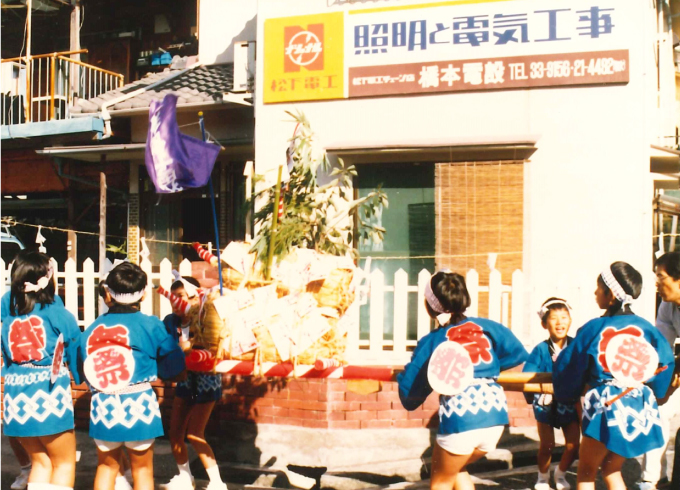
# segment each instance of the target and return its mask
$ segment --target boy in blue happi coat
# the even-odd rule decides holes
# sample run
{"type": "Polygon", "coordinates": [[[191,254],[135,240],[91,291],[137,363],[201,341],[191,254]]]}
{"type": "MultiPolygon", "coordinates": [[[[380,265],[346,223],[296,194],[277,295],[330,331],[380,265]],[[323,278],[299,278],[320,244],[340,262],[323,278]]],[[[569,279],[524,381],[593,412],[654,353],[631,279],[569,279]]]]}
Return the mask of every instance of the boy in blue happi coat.
{"type": "Polygon", "coordinates": [[[657,399],[665,395],[672,377],[674,361],[670,346],[661,333],[650,323],[632,312],[629,306],[640,294],[642,289],[642,275],[626,262],[615,262],[598,276],[595,294],[597,305],[606,311],[603,316],[590,321],[580,328],[574,340],[557,358],[553,372],[553,381],[556,400],[568,404],[577,402],[585,387],[589,386],[583,401],[582,428],[583,436],[580,447],[577,479],[579,490],[593,490],[597,469],[601,468],[604,481],[610,490],[626,488],[620,471],[625,459],[639,456],[652,449],[660,447],[664,443],[657,399]],[[653,366],[655,374],[638,387],[625,386],[613,376],[607,361],[607,346],[617,335],[624,335],[647,342],[658,353],[658,366],[653,366]]]}
{"type": "MultiPolygon", "coordinates": [[[[538,478],[534,490],[549,490],[550,465],[555,444],[554,428],[562,429],[565,437],[565,448],[559,465],[555,470],[555,482],[557,490],[569,490],[571,486],[566,479],[566,473],[578,454],[580,431],[577,412],[574,404],[565,404],[553,400],[551,394],[525,393],[527,402],[532,404],[537,426],[540,444],[537,456],[538,478]]],[[[560,352],[568,346],[574,338],[567,336],[571,323],[571,309],[566,300],[553,297],[545,301],[538,313],[543,328],[548,331],[549,337],[534,348],[523,368],[524,372],[552,372],[554,363],[560,352]]]]}
{"type": "Polygon", "coordinates": [[[150,383],[158,378],[158,363],[169,357],[178,360],[171,366],[164,362],[166,379],[181,374],[185,367],[183,354],[160,320],[140,312],[139,307],[147,287],[147,275],[136,265],[125,262],[112,269],[106,280],[106,302],[111,305],[108,312],[95,320],[83,334],[81,344],[84,360],[84,372],[92,393],[89,434],[96,442],[99,460],[94,489],[112,489],[119,469],[119,462],[123,444],[128,448],[135,490],[153,489],[153,444],[156,437],[164,435],[159,404],[150,383]]]}

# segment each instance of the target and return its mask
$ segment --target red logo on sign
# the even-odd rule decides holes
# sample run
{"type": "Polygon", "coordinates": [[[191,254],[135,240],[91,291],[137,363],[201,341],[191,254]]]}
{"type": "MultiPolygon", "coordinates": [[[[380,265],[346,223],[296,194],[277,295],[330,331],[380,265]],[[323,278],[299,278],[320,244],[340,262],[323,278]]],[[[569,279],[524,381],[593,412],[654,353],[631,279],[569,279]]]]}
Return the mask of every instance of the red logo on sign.
{"type": "Polygon", "coordinates": [[[605,372],[610,372],[608,365],[607,365],[605,352],[608,344],[613,337],[622,334],[626,334],[642,338],[643,334],[642,330],[634,326],[629,326],[620,330],[613,327],[608,327],[602,331],[600,341],[598,347],[598,360],[600,364],[605,372]]]}
{"type": "Polygon", "coordinates": [[[32,316],[26,319],[15,319],[10,326],[8,337],[10,351],[13,361],[18,363],[32,361],[40,361],[45,355],[45,331],[41,317],[36,316],[32,316]]]}
{"type": "Polygon", "coordinates": [[[491,351],[491,344],[487,337],[484,335],[482,327],[472,322],[467,322],[463,324],[449,329],[446,334],[449,340],[459,343],[467,350],[474,365],[478,365],[481,362],[488,363],[492,362],[493,358],[491,351]]]}
{"type": "Polygon", "coordinates": [[[87,342],[87,353],[90,354],[94,351],[110,345],[119,345],[129,348],[129,331],[125,326],[121,325],[110,326],[100,325],[94,329],[87,342]]]}
{"type": "Polygon", "coordinates": [[[299,26],[288,26],[284,28],[284,47],[285,51],[284,62],[284,72],[299,72],[302,66],[310,71],[324,70],[324,55],[323,51],[324,35],[324,24],[309,24],[306,29],[299,26]]]}

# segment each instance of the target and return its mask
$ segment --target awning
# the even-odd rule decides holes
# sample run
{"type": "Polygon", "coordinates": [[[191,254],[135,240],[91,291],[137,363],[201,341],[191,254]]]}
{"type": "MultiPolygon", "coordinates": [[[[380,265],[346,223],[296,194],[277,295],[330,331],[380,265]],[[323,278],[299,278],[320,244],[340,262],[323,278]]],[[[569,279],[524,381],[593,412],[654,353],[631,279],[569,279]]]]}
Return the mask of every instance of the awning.
{"type": "Polygon", "coordinates": [[[51,136],[59,136],[65,138],[72,136],[78,136],[82,139],[84,135],[89,138],[94,137],[100,137],[103,131],[104,127],[103,121],[98,117],[91,116],[75,119],[68,119],[0,126],[0,137],[4,142],[8,140],[32,138],[51,136]]]}
{"type": "Polygon", "coordinates": [[[415,161],[448,162],[475,161],[487,160],[491,161],[500,160],[527,160],[536,150],[537,135],[523,135],[519,136],[497,137],[472,139],[467,138],[425,139],[409,141],[395,141],[370,139],[363,142],[359,141],[337,142],[327,144],[326,149],[328,153],[342,158],[349,163],[411,162],[415,161]]]}
{"type": "Polygon", "coordinates": [[[680,174],[680,151],[671,148],[654,145],[651,145],[650,164],[650,171],[654,173],[667,174],[680,174]]]}
{"type": "MultiPolygon", "coordinates": [[[[118,161],[137,160],[144,160],[146,143],[130,143],[128,144],[98,145],[55,147],[48,147],[40,150],[36,150],[36,153],[44,156],[66,158],[87,162],[100,163],[102,155],[106,155],[106,162],[118,161]]],[[[243,139],[235,139],[231,140],[220,140],[219,142],[223,148],[219,156],[225,156],[231,159],[237,159],[242,160],[253,159],[254,153],[253,145],[251,140],[243,139]]]]}

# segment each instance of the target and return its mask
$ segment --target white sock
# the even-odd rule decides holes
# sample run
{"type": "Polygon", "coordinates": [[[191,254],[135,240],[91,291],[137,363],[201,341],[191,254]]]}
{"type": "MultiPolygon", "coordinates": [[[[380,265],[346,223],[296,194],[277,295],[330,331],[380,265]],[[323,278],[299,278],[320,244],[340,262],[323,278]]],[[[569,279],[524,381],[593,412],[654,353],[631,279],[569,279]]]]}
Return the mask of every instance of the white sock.
{"type": "Polygon", "coordinates": [[[132,484],[133,480],[132,471],[131,473],[131,468],[129,468],[124,472],[124,476],[128,482],[132,484]]]}
{"type": "Polygon", "coordinates": [[[213,467],[207,468],[206,469],[210,481],[215,481],[222,482],[220,474],[218,465],[214,465],[213,467]]]}
{"type": "Polygon", "coordinates": [[[189,465],[189,461],[185,462],[187,463],[177,465],[179,470],[180,475],[186,475],[191,478],[192,474],[189,465]]]}
{"type": "Polygon", "coordinates": [[[33,483],[29,482],[27,488],[27,490],[51,490],[55,487],[49,483],[33,483]]]}
{"type": "Polygon", "coordinates": [[[51,484],[50,488],[52,489],[50,490],[73,490],[73,487],[69,487],[52,484],[51,484]]]}
{"type": "Polygon", "coordinates": [[[549,482],[550,474],[550,472],[543,473],[539,471],[538,474],[538,482],[541,483],[545,482],[545,483],[549,482]]]}
{"type": "Polygon", "coordinates": [[[559,479],[558,478],[562,479],[566,479],[566,472],[564,472],[557,467],[555,470],[554,475],[555,479],[559,479]]]}
{"type": "Polygon", "coordinates": [[[23,474],[30,473],[30,472],[32,468],[32,464],[31,463],[27,464],[29,465],[21,466],[21,473],[23,474]]]}

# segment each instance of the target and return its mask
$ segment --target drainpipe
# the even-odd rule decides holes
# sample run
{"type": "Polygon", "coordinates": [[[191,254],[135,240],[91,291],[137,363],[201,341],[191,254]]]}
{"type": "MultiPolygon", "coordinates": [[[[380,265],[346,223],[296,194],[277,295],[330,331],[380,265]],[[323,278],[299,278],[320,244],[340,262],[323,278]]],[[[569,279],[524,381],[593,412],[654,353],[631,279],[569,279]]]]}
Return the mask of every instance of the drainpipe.
{"type": "MultiPolygon", "coordinates": [[[[62,168],[63,162],[61,158],[57,157],[53,159],[56,166],[57,174],[60,177],[89,186],[99,188],[100,186],[100,181],[92,181],[85,179],[76,176],[63,173],[62,168]]],[[[128,194],[124,191],[115,188],[107,187],[107,190],[122,196],[126,202],[128,199],[128,194]]]]}
{"type": "Polygon", "coordinates": [[[141,88],[117,98],[105,102],[101,108],[101,116],[105,124],[104,132],[101,139],[105,139],[112,136],[111,123],[111,116],[108,108],[116,104],[137,96],[160,85],[172,80],[201,65],[198,62],[193,65],[172,75],[162,79],[154,83],[141,88]]]}

